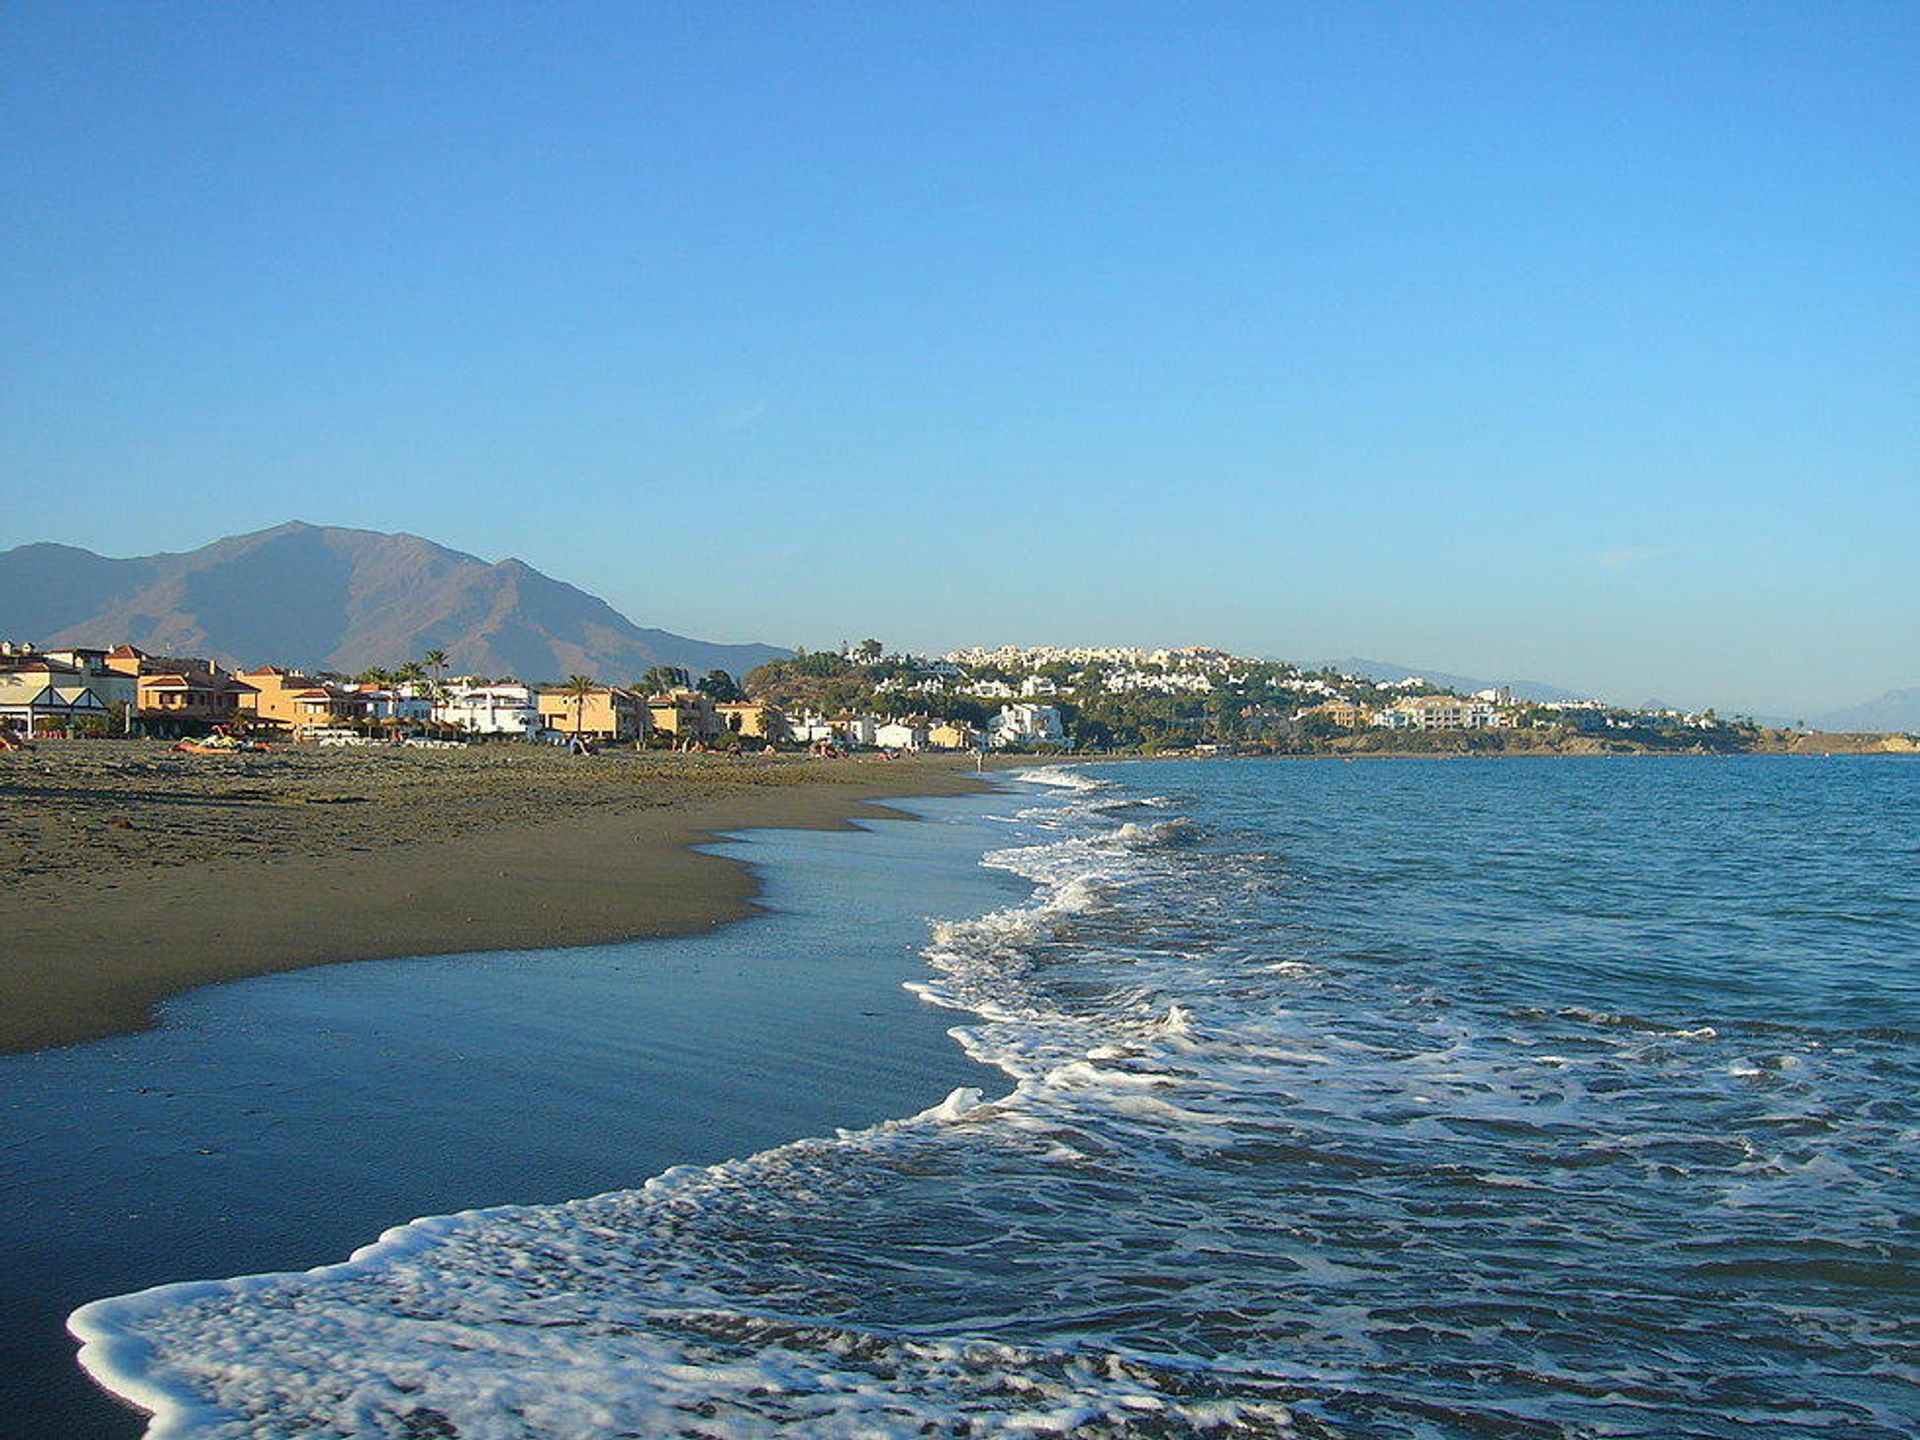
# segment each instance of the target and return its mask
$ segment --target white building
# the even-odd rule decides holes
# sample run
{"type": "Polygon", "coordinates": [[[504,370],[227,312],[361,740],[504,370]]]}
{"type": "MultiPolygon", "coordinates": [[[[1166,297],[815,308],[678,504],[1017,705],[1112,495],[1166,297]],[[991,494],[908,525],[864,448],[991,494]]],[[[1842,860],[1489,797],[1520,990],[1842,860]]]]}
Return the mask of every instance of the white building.
{"type": "Polygon", "coordinates": [[[929,738],[929,729],[926,723],[920,720],[888,720],[875,727],[875,742],[881,749],[918,751],[928,748],[929,738]]]}
{"type": "Polygon", "coordinates": [[[1029,747],[1043,745],[1065,745],[1066,738],[1059,710],[1054,706],[1025,703],[1005,705],[997,715],[989,719],[987,726],[990,746],[997,748],[1029,747]]]}
{"type": "Polygon", "coordinates": [[[872,715],[847,715],[834,718],[833,727],[837,743],[847,748],[873,748],[876,744],[877,721],[872,715]]]}
{"type": "Polygon", "coordinates": [[[1382,723],[1391,728],[1412,728],[1424,730],[1469,730],[1503,728],[1509,721],[1500,710],[1483,701],[1451,695],[1409,697],[1398,701],[1387,711],[1383,712],[1382,723]],[[1406,726],[1389,723],[1385,717],[1395,715],[1406,716],[1406,726]]]}
{"type": "Polygon", "coordinates": [[[137,679],[134,675],[114,670],[106,664],[107,651],[79,646],[45,651],[45,657],[73,667],[85,677],[84,682],[104,707],[124,706],[130,708],[137,706],[137,679]]]}
{"type": "Polygon", "coordinates": [[[528,686],[516,683],[500,683],[457,688],[433,709],[434,718],[477,735],[506,735],[521,738],[535,738],[542,728],[536,693],[528,686]]]}
{"type": "Polygon", "coordinates": [[[809,713],[802,716],[789,718],[787,728],[791,740],[802,745],[830,744],[836,743],[837,737],[831,722],[817,714],[809,713]]]}
{"type": "Polygon", "coordinates": [[[0,669],[0,728],[22,731],[28,738],[34,738],[38,726],[69,727],[79,720],[106,721],[109,709],[87,682],[88,676],[75,666],[33,654],[18,658],[10,657],[5,667],[0,669]]]}
{"type": "Polygon", "coordinates": [[[370,719],[381,722],[398,721],[406,723],[421,723],[434,719],[434,703],[414,686],[382,687],[368,684],[359,686],[352,692],[363,714],[370,719]]]}

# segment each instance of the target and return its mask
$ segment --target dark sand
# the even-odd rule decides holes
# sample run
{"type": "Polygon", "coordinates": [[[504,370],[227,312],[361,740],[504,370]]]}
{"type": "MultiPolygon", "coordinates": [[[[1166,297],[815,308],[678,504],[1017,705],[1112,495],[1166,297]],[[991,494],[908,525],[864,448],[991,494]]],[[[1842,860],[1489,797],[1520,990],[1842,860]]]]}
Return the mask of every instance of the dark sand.
{"type": "Polygon", "coordinates": [[[841,827],[882,799],[979,789],[972,756],[837,759],[702,756],[612,752],[585,758],[516,743],[440,751],[297,747],[246,756],[177,756],[156,742],[51,742],[28,754],[0,755],[0,1053],[68,1044],[150,1025],[156,1003],[191,986],[343,960],[581,944],[697,931],[734,920],[751,910],[756,883],[740,864],[690,848],[723,831],[841,827]]]}

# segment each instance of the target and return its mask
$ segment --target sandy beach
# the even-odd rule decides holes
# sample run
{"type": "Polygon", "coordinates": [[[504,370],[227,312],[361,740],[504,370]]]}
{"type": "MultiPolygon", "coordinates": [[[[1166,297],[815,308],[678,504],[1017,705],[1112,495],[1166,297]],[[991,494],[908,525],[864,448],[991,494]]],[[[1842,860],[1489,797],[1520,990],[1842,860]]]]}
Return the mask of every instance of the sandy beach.
{"type": "Polygon", "coordinates": [[[291,747],[262,754],[176,755],[157,742],[56,742],[0,759],[0,921],[8,941],[0,960],[0,1053],[69,1044],[151,1024],[155,1003],[194,986],[336,961],[507,948],[559,946],[698,931],[748,913],[756,883],[740,864],[691,849],[714,834],[746,828],[838,828],[887,797],[951,794],[978,788],[972,756],[840,759],[736,757],[614,752],[583,758],[521,744],[438,750],[291,747]]]}

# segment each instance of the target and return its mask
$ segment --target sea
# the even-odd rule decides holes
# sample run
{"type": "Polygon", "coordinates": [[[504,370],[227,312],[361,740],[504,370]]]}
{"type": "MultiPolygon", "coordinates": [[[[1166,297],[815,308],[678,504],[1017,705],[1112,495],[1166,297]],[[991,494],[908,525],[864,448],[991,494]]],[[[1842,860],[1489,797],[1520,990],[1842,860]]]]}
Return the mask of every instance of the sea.
{"type": "MultiPolygon", "coordinates": [[[[840,1015],[822,1065],[878,1067],[884,1114],[805,1130],[806,1098],[731,1132],[711,1056],[690,1054],[684,1160],[540,1203],[470,1208],[362,1234],[333,1264],[171,1284],[85,1304],[69,1320],[94,1379],[154,1414],[154,1437],[258,1437],[1184,1436],[1894,1440],[1920,1431],[1920,765],[1889,757],[1594,758],[1526,760],[1138,762],[1031,770],[993,796],[925,803],[923,817],[833,839],[834,886],[808,891],[800,924],[737,927],[725,967],[750,994],[756,968],[812,964],[832,995],[705,1017],[742,1071],[840,1015]],[[849,987],[835,954],[871,954],[849,987]],[[867,1032],[843,1020],[874,1005],[867,1032]]],[[[581,1169],[600,1152],[662,1153],[619,1140],[621,1049],[540,1001],[556,981],[533,955],[506,970],[544,1022],[514,1050],[520,1088],[581,1169]]],[[[583,1016],[605,1017],[658,978],[601,960],[583,1016]]],[[[657,1108],[674,1077],[637,1038],[623,1052],[657,1108]]],[[[455,1113],[466,1103],[457,1055],[437,1070],[454,1088],[419,1101],[455,1113]]],[[[495,1120],[499,1146],[527,1145],[529,1126],[495,1120]]]]}

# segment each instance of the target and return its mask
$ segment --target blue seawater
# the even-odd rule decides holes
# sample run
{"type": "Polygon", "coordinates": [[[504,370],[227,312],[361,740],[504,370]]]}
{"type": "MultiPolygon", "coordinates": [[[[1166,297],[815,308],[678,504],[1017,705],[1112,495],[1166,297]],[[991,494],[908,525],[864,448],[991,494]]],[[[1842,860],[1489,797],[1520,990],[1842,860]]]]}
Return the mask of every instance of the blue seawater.
{"type": "Polygon", "coordinates": [[[86,1307],[73,1321],[95,1375],[158,1413],[154,1434],[442,1437],[1003,1434],[1409,1437],[1901,1437],[1916,1433],[1916,1101],[1920,1076],[1920,766],[1893,760],[1601,760],[1137,764],[1036,774],[986,862],[1032,887],[1019,904],[933,923],[918,993],[952,1013],[957,1043],[1007,1077],[998,1090],[961,1090],[925,1113],[657,1177],[633,1191],[415,1222],[326,1271],[167,1287],[86,1307]]]}

